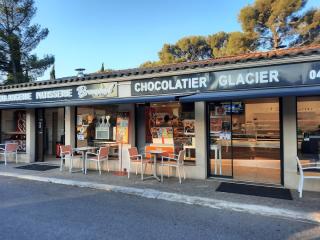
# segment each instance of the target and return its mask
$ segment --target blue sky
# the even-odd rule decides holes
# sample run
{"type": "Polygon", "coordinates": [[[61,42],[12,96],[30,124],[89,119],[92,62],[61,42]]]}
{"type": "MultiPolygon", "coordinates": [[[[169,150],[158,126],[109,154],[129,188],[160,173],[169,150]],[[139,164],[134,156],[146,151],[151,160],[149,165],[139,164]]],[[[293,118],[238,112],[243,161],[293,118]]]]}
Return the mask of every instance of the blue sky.
{"type": "MultiPolygon", "coordinates": [[[[34,0],[38,9],[37,14],[33,21],[49,29],[49,36],[41,42],[35,51],[38,55],[51,54],[55,55],[56,78],[75,75],[74,69],[80,67],[86,68],[86,73],[94,72],[100,69],[102,61],[106,68],[119,69],[133,68],[148,60],[157,60],[157,54],[164,43],[173,43],[182,37],[192,35],[206,35],[221,31],[236,31],[241,29],[237,20],[237,16],[241,8],[254,1],[252,0],[133,0],[34,0]]],[[[310,0],[307,6],[319,6],[319,0],[310,0]]],[[[49,79],[48,71],[39,79],[49,79]]]]}

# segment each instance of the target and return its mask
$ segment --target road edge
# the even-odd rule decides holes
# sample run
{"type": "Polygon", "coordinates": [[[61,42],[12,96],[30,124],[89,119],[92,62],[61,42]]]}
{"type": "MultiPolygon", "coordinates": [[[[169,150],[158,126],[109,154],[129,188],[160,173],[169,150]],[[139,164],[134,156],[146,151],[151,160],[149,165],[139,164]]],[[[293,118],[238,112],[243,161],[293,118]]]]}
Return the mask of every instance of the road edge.
{"type": "Polygon", "coordinates": [[[7,172],[0,172],[0,176],[11,177],[28,180],[59,184],[78,187],[89,188],[120,193],[128,194],[151,199],[156,199],[199,206],[232,211],[243,212],[258,215],[288,219],[305,222],[320,224],[320,219],[312,214],[295,211],[287,209],[266,206],[253,204],[238,203],[224,200],[187,195],[161,191],[148,188],[143,189],[143,188],[128,187],[113,185],[89,182],[65,179],[30,175],[7,172]]]}

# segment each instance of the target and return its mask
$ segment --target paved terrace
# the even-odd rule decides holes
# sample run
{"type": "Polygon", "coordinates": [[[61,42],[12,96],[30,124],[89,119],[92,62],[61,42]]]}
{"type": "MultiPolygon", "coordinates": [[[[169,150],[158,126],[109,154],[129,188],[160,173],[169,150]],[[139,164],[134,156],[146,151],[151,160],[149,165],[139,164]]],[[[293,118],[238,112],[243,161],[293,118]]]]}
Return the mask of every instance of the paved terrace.
{"type": "MultiPolygon", "coordinates": [[[[128,190],[119,192],[131,193],[129,189],[133,189],[134,194],[143,196],[152,193],[159,194],[157,192],[178,194],[179,202],[183,202],[188,203],[188,196],[198,197],[207,199],[211,199],[228,203],[234,203],[238,205],[252,205],[280,209],[296,212],[312,216],[316,221],[320,223],[320,192],[313,192],[303,191],[304,197],[300,199],[296,190],[291,190],[293,200],[285,200],[270,198],[243,195],[237,194],[218,192],[215,191],[219,185],[218,181],[209,179],[205,180],[195,180],[187,179],[180,185],[176,177],[164,178],[164,184],[152,179],[141,181],[140,175],[131,174],[130,179],[125,176],[116,176],[111,172],[103,172],[100,176],[97,171],[89,170],[87,176],[80,172],[76,173],[70,173],[66,170],[62,172],[58,169],[54,169],[42,172],[38,171],[17,169],[15,167],[26,164],[16,164],[10,163],[6,166],[0,163],[0,176],[11,176],[28,179],[38,178],[41,179],[55,179],[50,182],[66,184],[65,180],[71,185],[89,187],[94,186],[94,184],[108,185],[114,187],[123,187],[128,190]],[[142,194],[135,194],[140,191],[142,194]],[[79,185],[76,183],[84,183],[79,185]]],[[[106,190],[111,189],[106,186],[106,190]]],[[[226,204],[224,208],[229,208],[226,204]]],[[[207,206],[205,203],[200,205],[207,206]]],[[[278,214],[280,218],[282,214],[278,214]]],[[[165,199],[170,201],[170,199],[166,198],[165,199]]]]}

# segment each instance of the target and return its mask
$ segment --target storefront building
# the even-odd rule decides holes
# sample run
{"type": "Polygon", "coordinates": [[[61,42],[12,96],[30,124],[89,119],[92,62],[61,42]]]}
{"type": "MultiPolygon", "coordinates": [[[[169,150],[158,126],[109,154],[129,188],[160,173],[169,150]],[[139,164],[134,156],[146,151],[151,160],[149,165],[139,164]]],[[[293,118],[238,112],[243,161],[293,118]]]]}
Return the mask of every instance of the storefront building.
{"type": "MultiPolygon", "coordinates": [[[[110,158],[115,160],[112,165],[113,170],[128,168],[127,151],[128,146],[136,146],[141,150],[160,148],[169,153],[176,153],[182,149],[186,150],[185,162],[187,178],[202,179],[211,178],[226,179],[257,184],[264,184],[297,188],[299,178],[295,156],[297,155],[304,161],[319,161],[320,137],[320,45],[307,47],[249,54],[225,58],[164,66],[153,68],[124,70],[98,74],[90,74],[80,78],[74,77],[0,87],[1,131],[1,143],[16,141],[19,145],[19,162],[48,161],[56,158],[58,144],[70,144],[74,146],[99,146],[107,144],[111,147],[110,158]]],[[[320,191],[319,181],[306,181],[305,189],[320,191]]]]}

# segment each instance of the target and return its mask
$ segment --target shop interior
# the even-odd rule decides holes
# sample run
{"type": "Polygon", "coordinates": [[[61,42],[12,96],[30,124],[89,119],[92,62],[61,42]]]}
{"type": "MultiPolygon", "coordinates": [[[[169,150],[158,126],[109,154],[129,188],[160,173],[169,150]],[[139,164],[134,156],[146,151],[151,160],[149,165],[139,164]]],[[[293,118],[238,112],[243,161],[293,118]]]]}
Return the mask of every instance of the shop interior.
{"type": "MultiPolygon", "coordinates": [[[[297,135],[298,151],[298,155],[302,163],[314,163],[315,161],[319,161],[320,155],[320,97],[297,97],[297,135]]],[[[318,174],[320,175],[320,171],[318,174]]]]}
{"type": "Polygon", "coordinates": [[[256,100],[217,102],[209,104],[210,140],[210,149],[209,153],[210,159],[210,172],[212,176],[230,177],[236,180],[250,182],[270,184],[281,184],[280,136],[279,99],[260,99],[256,100]],[[221,158],[216,152],[221,151],[221,158]]]}
{"type": "Polygon", "coordinates": [[[128,112],[122,111],[120,106],[116,105],[109,105],[107,106],[83,107],[77,107],[76,132],[76,146],[79,147],[90,146],[99,147],[105,145],[109,145],[109,159],[119,159],[119,143],[124,144],[129,143],[129,119],[130,117],[128,112]]]}
{"type": "Polygon", "coordinates": [[[27,152],[26,151],[26,111],[24,110],[2,110],[1,113],[1,143],[4,143],[13,142],[18,144],[18,152],[23,153],[27,152]]]}
{"type": "MultiPolygon", "coordinates": [[[[169,103],[136,104],[135,114],[136,144],[140,152],[147,152],[152,149],[161,149],[167,154],[180,152],[178,150],[186,149],[187,153],[186,160],[186,164],[195,164],[195,138],[194,115],[194,103],[188,104],[182,104],[178,102],[171,102],[169,103]]],[[[99,146],[107,144],[110,148],[109,158],[118,159],[119,143],[129,143],[129,121],[130,117],[128,112],[121,111],[121,106],[117,105],[109,105],[107,106],[83,107],[77,107],[76,134],[76,147],[87,146],[99,146]]]]}
{"type": "Polygon", "coordinates": [[[44,136],[43,140],[44,140],[43,144],[44,156],[44,161],[49,161],[51,162],[56,160],[58,164],[60,153],[60,145],[65,143],[65,127],[64,112],[64,108],[47,108],[49,109],[44,109],[44,136]]]}
{"type": "Polygon", "coordinates": [[[195,145],[195,118],[194,103],[166,102],[168,103],[161,103],[139,104],[136,105],[136,127],[137,131],[136,138],[137,146],[140,150],[140,152],[147,152],[154,149],[161,149],[167,154],[171,154],[173,153],[178,154],[180,150],[184,149],[186,150],[185,163],[187,165],[195,165],[195,154],[196,150],[195,145]]]}

